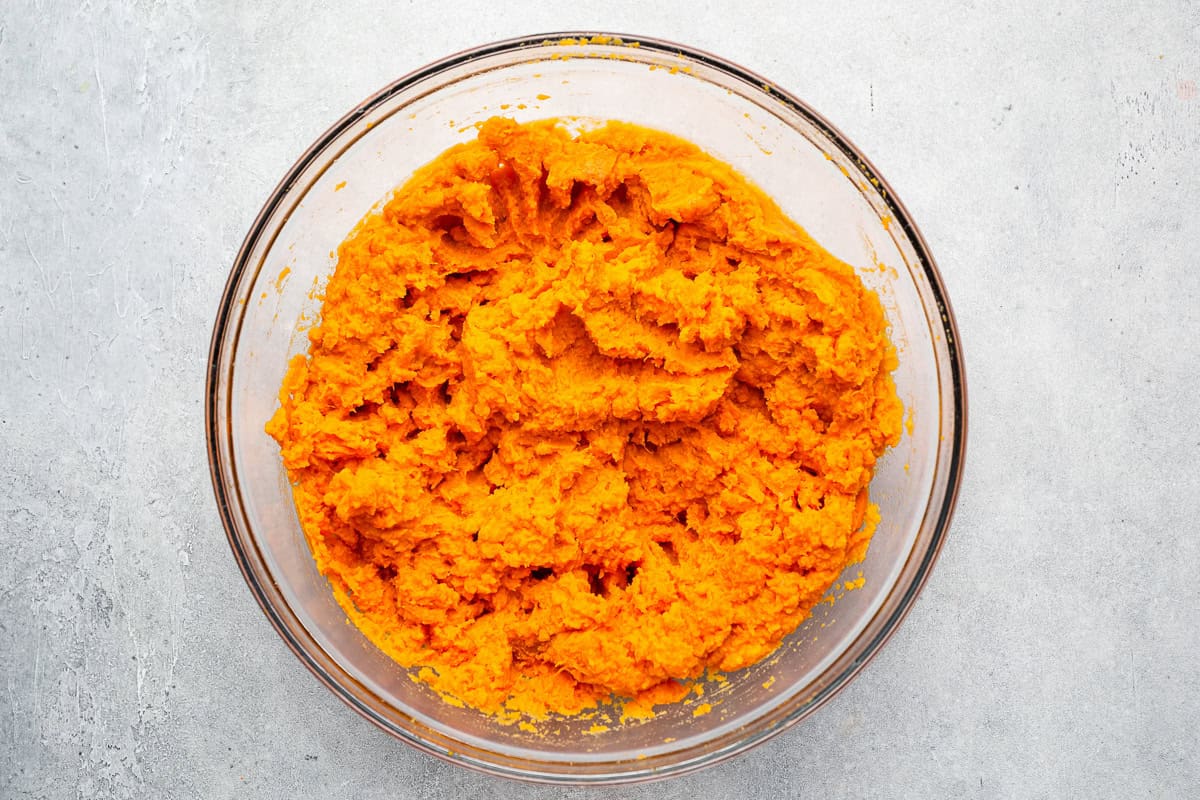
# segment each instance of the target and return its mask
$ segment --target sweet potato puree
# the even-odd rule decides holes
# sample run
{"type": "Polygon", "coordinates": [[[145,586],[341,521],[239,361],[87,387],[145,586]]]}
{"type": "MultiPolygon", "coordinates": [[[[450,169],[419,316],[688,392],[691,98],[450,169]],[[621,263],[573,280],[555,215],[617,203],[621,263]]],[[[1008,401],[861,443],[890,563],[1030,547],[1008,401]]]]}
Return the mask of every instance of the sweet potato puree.
{"type": "Polygon", "coordinates": [[[376,645],[451,700],[502,715],[580,712],[608,699],[661,699],[707,670],[734,671],[762,659],[805,619],[847,564],[863,558],[879,515],[866,494],[875,461],[899,437],[902,411],[890,373],[897,363],[878,298],[738,173],[681,139],[619,122],[573,136],[553,120],[526,124],[495,118],[482,125],[476,140],[452,148],[419,171],[342,243],[307,354],[292,361],[269,432],[279,443],[311,550],[350,618],[376,645]]]}

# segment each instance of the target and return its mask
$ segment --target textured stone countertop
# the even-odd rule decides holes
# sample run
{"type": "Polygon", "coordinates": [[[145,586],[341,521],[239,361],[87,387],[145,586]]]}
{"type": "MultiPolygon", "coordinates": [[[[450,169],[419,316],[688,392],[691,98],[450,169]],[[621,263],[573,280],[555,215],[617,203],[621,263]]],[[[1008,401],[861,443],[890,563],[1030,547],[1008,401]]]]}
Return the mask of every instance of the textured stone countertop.
{"type": "Polygon", "coordinates": [[[1184,797],[1200,791],[1200,530],[1192,504],[1200,494],[1200,5],[1186,2],[1088,4],[1058,12],[1045,2],[925,4],[907,11],[848,1],[788,11],[774,3],[529,3],[519,13],[495,3],[278,3],[7,0],[0,9],[0,710],[0,798],[97,798],[710,797],[1184,797]],[[971,394],[970,448],[956,519],[937,568],[904,626],[855,682],[805,722],[734,761],[665,783],[599,793],[520,785],[471,773],[406,747],[359,718],[312,678],[269,626],[236,570],[211,494],[203,433],[204,366],[212,321],[231,260],[260,205],[296,156],[339,115],[394,78],[452,51],[512,35],[586,27],[680,40],[739,61],[807,100],[867,152],[909,207],[939,261],[960,325],[971,394]]]}

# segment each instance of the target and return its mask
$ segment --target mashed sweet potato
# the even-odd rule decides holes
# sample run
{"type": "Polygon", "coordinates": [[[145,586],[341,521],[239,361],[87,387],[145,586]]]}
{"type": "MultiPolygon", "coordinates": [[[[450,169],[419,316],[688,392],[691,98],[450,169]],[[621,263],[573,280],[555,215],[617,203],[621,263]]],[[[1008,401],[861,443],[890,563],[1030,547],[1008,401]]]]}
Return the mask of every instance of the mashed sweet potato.
{"type": "Polygon", "coordinates": [[[897,361],[878,298],[733,169],[676,137],[616,122],[574,137],[552,120],[527,124],[492,118],[472,142],[452,148],[419,171],[341,245],[307,355],[293,360],[267,431],[278,440],[311,551],[348,614],[370,640],[441,693],[488,712],[574,713],[608,699],[660,697],[667,683],[747,666],[769,654],[807,615],[847,565],[863,557],[878,516],[866,493],[876,459],[899,438],[902,411],[890,374],[897,361]]]}

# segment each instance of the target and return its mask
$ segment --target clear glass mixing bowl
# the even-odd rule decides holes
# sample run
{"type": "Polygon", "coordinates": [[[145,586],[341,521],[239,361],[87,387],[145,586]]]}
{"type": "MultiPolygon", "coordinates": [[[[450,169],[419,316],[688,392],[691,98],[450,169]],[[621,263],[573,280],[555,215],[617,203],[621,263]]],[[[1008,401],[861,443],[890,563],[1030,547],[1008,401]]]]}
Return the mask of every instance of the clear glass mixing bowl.
{"type": "Polygon", "coordinates": [[[808,715],[849,681],[895,630],[928,576],[946,533],[959,481],[966,433],[965,383],[957,332],[939,275],[920,235],[901,203],[864,157],[835,128],[796,98],[730,62],[671,42],[584,33],[539,36],[491,44],[447,58],[395,82],[341,119],[304,153],[265,203],[235,260],[215,323],[208,369],[206,419],[211,475],[224,526],[243,575],[272,624],[305,665],[351,708],[411,745],[457,763],[498,774],[534,780],[589,783],[641,780],[697,769],[743,751],[808,715]],[[870,491],[883,517],[864,563],[847,569],[846,581],[862,573],[866,585],[825,604],[768,659],[707,688],[711,713],[694,717],[695,706],[670,706],[653,719],[589,734],[593,722],[569,718],[554,725],[555,735],[527,732],[468,709],[452,707],[371,645],[347,620],[315,566],[299,525],[276,444],[264,433],[290,356],[307,348],[305,329],[319,312],[319,291],[335,266],[334,251],[352,228],[414,170],[451,145],[473,137],[473,124],[499,113],[523,120],[547,117],[624,120],[681,135],[740,170],[881,295],[899,353],[897,388],[911,416],[903,440],[880,463],[870,491]]]}

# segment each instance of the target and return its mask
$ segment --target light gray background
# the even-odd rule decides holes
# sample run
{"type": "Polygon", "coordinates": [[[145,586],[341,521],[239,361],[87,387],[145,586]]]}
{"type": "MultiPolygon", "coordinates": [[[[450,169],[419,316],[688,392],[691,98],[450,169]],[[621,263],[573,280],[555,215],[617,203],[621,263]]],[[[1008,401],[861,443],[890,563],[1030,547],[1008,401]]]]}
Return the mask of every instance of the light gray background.
{"type": "Polygon", "coordinates": [[[557,29],[600,28],[681,40],[739,61],[806,99],[862,146],[911,209],[939,261],[961,326],[971,392],[970,452],[955,524],[932,579],[901,631],[851,686],[803,724],[733,762],[668,783],[608,793],[628,797],[1149,797],[1194,795],[1200,788],[1200,538],[1195,507],[1200,493],[1200,262],[1200,6],[1188,2],[1120,3],[1056,12],[1041,2],[938,4],[901,12],[845,1],[785,12],[769,2],[611,3],[606,11],[547,1],[514,12],[495,3],[371,2],[340,4],[132,2],[68,4],[3,0],[0,28],[0,798],[601,796],[487,779],[414,751],[357,718],[309,675],[272,630],[239,577],[216,514],[207,472],[201,403],[209,330],[232,257],[260,204],[300,152],[342,113],[392,79],[452,51],[507,36],[557,29]]]}

